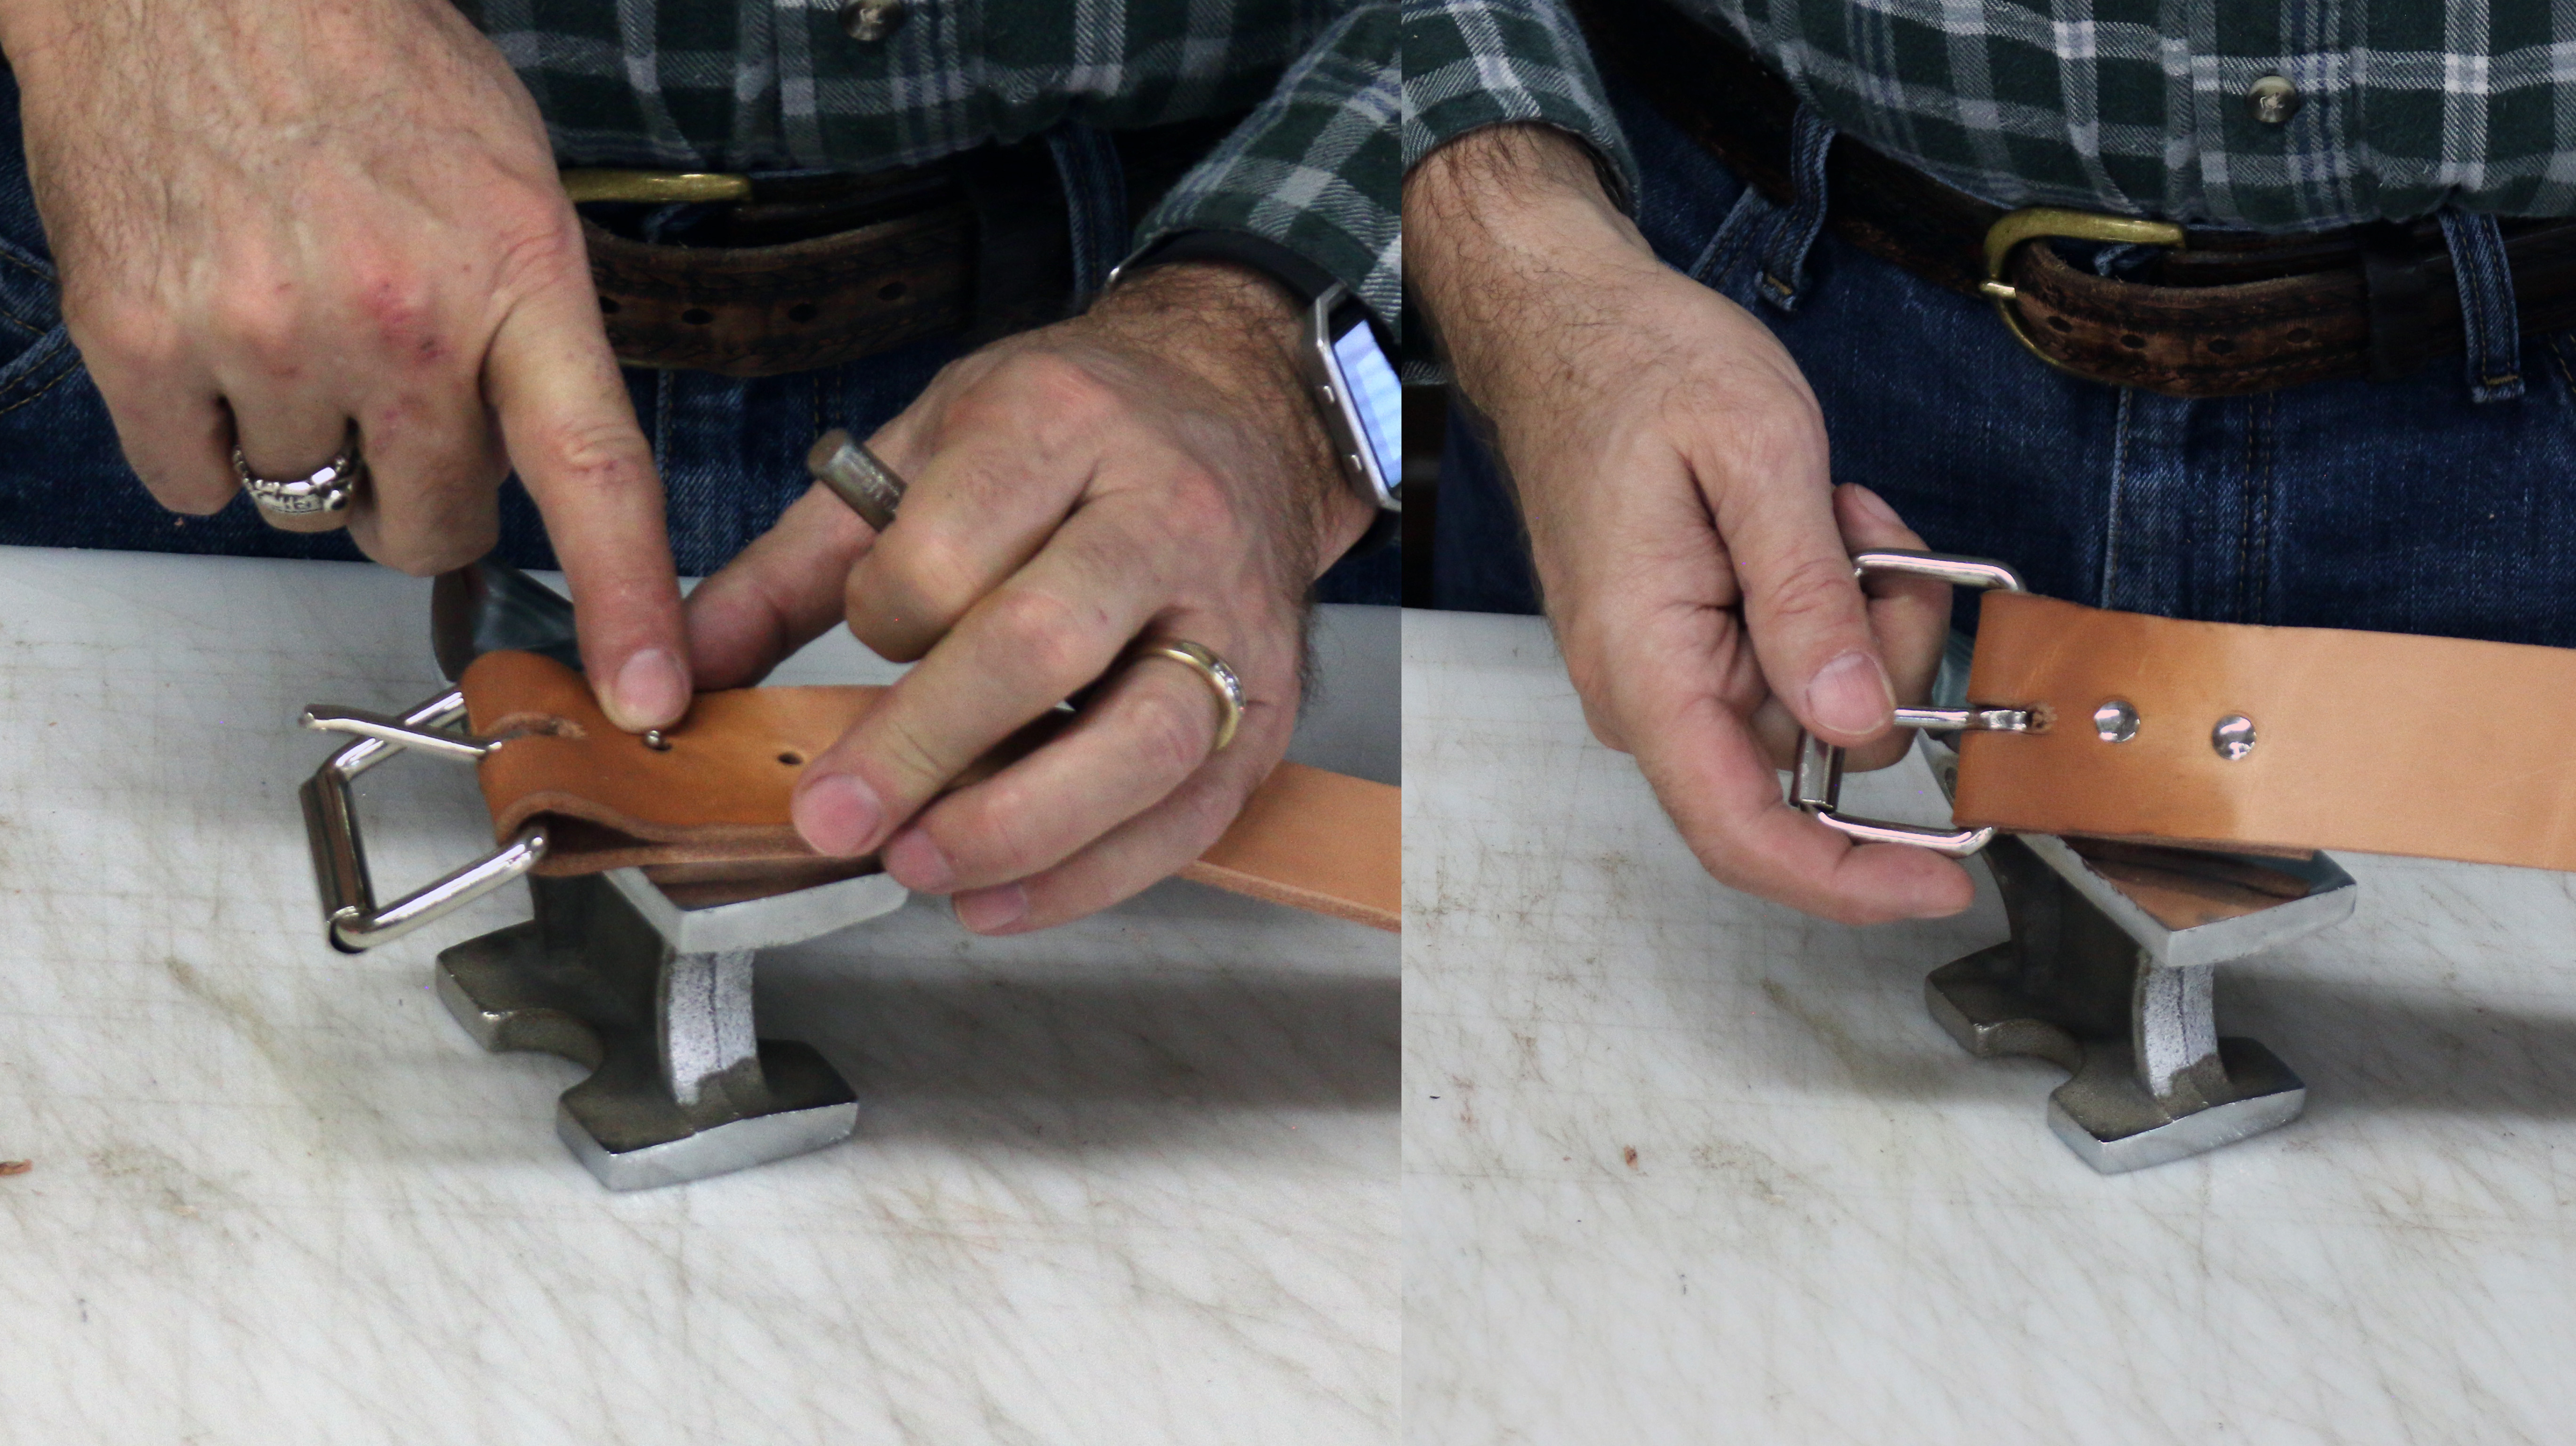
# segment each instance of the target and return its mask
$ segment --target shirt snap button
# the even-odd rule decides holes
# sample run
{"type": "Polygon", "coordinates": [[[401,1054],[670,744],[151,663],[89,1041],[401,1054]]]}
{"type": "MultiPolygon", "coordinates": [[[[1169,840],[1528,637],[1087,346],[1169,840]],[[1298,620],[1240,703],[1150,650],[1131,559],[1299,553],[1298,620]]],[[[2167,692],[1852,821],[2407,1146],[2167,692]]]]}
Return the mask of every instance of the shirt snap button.
{"type": "Polygon", "coordinates": [[[2291,82],[2279,75],[2269,75],[2255,81],[2248,93],[2248,102],[2253,118],[2259,123],[2271,126],[2285,125],[2303,105],[2303,97],[2291,82]]]}
{"type": "Polygon", "coordinates": [[[870,44],[883,40],[900,26],[908,12],[905,0],[849,0],[840,8],[839,18],[844,30],[853,40],[870,44]]]}

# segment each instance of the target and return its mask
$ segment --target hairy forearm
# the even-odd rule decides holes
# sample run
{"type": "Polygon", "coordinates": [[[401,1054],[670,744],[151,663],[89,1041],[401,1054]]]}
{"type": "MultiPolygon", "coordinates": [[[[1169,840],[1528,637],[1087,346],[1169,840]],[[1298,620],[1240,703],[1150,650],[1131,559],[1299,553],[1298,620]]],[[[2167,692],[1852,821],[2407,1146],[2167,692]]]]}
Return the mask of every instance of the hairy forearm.
{"type": "Polygon", "coordinates": [[[1544,315],[1552,325],[1582,324],[1585,297],[1614,287],[1623,271],[1657,265],[1644,239],[1603,188],[1592,155],[1580,142],[1549,126],[1514,124],[1473,131],[1427,156],[1407,178],[1404,196],[1408,279],[1461,386],[1476,400],[1517,374],[1544,366],[1543,349],[1530,348],[1528,331],[1544,315]]]}

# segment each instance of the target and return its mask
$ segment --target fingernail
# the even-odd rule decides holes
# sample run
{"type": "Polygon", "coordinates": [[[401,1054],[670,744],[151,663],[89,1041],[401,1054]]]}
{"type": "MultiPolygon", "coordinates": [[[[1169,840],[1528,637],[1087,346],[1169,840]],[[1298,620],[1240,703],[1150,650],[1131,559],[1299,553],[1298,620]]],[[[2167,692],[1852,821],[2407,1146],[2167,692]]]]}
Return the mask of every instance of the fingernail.
{"type": "Polygon", "coordinates": [[[1019,882],[961,893],[953,897],[952,906],[959,923],[970,932],[982,934],[1000,932],[1022,921],[1028,913],[1029,901],[1026,889],[1019,882]]]}
{"type": "Polygon", "coordinates": [[[1891,720],[1895,700],[1889,679],[1877,660],[1862,650],[1854,649],[1835,658],[1817,672],[1807,691],[1809,721],[1825,730],[1853,736],[1870,734],[1891,720]]]}
{"type": "Polygon", "coordinates": [[[861,780],[842,773],[809,778],[795,793],[790,810],[797,832],[819,853],[842,858],[862,854],[874,842],[885,813],[874,791],[861,780]]]}
{"type": "Polygon", "coordinates": [[[1850,488],[1856,506],[1871,520],[1893,527],[1903,527],[1902,520],[1886,500],[1867,487],[1851,483],[1850,488]]]}
{"type": "Polygon", "coordinates": [[[933,842],[925,829],[911,826],[899,832],[882,851],[882,860],[887,872],[907,888],[921,893],[944,894],[955,887],[955,870],[941,849],[933,842]]]}
{"type": "Polygon", "coordinates": [[[689,682],[674,656],[665,650],[649,648],[634,653],[618,671],[609,708],[619,726],[633,731],[666,726],[680,720],[686,714],[690,698],[689,682]]]}

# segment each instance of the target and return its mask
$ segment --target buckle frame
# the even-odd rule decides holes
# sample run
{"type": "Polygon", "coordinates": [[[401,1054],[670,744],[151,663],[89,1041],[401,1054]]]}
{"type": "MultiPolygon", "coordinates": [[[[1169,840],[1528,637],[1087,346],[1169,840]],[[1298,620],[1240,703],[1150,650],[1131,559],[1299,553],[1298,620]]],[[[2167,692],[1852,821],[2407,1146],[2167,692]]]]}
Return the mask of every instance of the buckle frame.
{"type": "Polygon", "coordinates": [[[752,197],[752,182],[740,174],[596,168],[573,168],[561,171],[558,176],[569,200],[577,205],[598,202],[626,202],[659,204],[688,203],[715,204],[748,202],[752,197]]]}
{"type": "Polygon", "coordinates": [[[307,729],[357,735],[356,740],[334,753],[300,789],[328,943],[341,952],[356,953],[388,943],[451,913],[528,873],[546,854],[550,841],[544,826],[533,823],[502,847],[385,906],[377,904],[350,785],[358,775],[406,750],[473,764],[502,745],[499,741],[475,739],[442,731],[463,720],[467,711],[463,691],[451,688],[395,717],[319,705],[306,708],[298,722],[307,729]]]}
{"type": "Polygon", "coordinates": [[[2017,289],[2005,279],[2012,255],[2022,244],[2039,239],[2058,238],[2110,243],[2155,245],[2177,250],[2186,249],[2185,228],[2172,223],[2052,207],[2034,207],[2010,211],[1991,224],[1984,242],[1986,276],[1978,290],[1993,301],[2006,328],[2028,351],[2053,367],[2082,375],[2041,348],[2023,324],[2016,310],[2017,289]]]}
{"type": "MultiPolygon", "coordinates": [[[[1861,843],[1892,843],[1922,848],[1951,858],[1965,858],[1982,850],[1998,833],[1995,827],[1946,830],[1843,816],[1838,811],[1845,751],[1802,730],[1787,801],[1832,829],[1861,843]]],[[[1947,554],[1890,549],[1855,554],[1852,560],[1856,582],[1875,574],[1929,577],[1976,590],[2027,591],[2018,573],[2008,565],[1993,560],[1947,554]]],[[[2037,725],[2030,710],[1971,705],[1963,709],[1896,708],[1895,725],[1925,731],[2033,732],[2037,725]]]]}

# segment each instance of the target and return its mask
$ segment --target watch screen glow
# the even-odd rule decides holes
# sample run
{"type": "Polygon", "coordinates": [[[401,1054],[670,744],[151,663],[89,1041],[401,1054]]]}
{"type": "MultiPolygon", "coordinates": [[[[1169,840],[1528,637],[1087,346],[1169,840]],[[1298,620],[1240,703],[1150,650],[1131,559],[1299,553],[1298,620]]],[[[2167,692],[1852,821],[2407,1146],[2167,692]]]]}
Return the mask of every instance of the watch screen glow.
{"type": "Polygon", "coordinates": [[[1397,374],[1377,344],[1367,324],[1354,325],[1335,338],[1333,345],[1345,384],[1356,405],[1367,442],[1389,487],[1399,484],[1402,474],[1401,387],[1397,374]]]}

